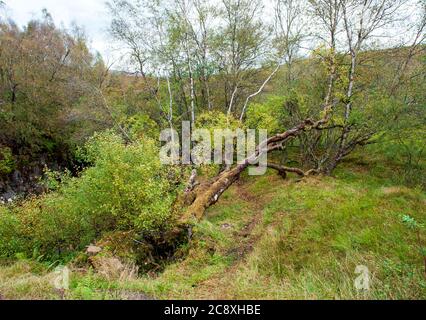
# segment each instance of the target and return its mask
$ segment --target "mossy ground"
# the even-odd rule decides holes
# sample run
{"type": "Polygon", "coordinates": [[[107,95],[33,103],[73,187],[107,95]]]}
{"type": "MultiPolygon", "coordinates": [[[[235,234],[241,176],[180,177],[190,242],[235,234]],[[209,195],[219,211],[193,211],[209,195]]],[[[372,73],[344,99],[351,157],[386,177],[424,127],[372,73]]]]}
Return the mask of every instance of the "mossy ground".
{"type": "Polygon", "coordinates": [[[71,270],[70,290],[63,293],[53,289],[52,280],[55,274],[46,265],[24,260],[0,267],[0,296],[9,299],[144,299],[381,299],[426,299],[425,259],[422,252],[426,242],[424,227],[426,223],[426,195],[422,190],[399,185],[371,164],[353,161],[336,171],[335,177],[314,177],[298,181],[294,178],[284,181],[272,171],[261,177],[244,177],[227,191],[217,205],[209,209],[206,218],[194,228],[194,238],[189,245],[189,252],[186,257],[167,266],[162,273],[145,275],[136,279],[106,280],[91,270],[71,270]],[[360,265],[368,266],[371,277],[370,291],[358,292],[354,286],[355,268],[360,265]],[[403,222],[404,215],[414,218],[420,227],[417,231],[403,222]]]}

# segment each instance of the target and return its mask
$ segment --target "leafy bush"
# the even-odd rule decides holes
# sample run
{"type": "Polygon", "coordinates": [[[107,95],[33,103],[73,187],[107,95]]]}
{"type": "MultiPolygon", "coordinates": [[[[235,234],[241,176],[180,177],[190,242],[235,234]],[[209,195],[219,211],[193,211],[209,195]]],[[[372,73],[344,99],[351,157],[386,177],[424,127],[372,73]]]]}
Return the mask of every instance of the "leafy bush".
{"type": "Polygon", "coordinates": [[[232,116],[228,116],[222,112],[214,111],[208,111],[210,112],[205,112],[201,114],[197,117],[196,123],[196,127],[199,128],[206,129],[212,132],[216,129],[228,129],[235,130],[241,128],[242,124],[236,119],[232,116]]]}
{"type": "MultiPolygon", "coordinates": [[[[224,130],[229,129],[233,134],[239,129],[244,129],[244,125],[240,121],[236,119],[232,116],[228,116],[222,112],[214,111],[210,111],[202,113],[198,116],[195,125],[197,129],[201,129],[206,130],[210,133],[210,137],[212,146],[212,157],[214,150],[215,143],[215,139],[214,130],[224,130]]],[[[210,165],[201,165],[200,169],[203,174],[209,177],[215,176],[218,172],[221,166],[216,164],[212,164],[210,165]]],[[[223,143],[223,152],[225,148],[223,143]]]]}
{"type": "Polygon", "coordinates": [[[7,147],[3,148],[0,148],[0,175],[5,175],[9,174],[13,171],[15,167],[15,163],[11,149],[7,147]]]}
{"type": "Polygon", "coordinates": [[[379,141],[381,142],[368,147],[368,151],[370,155],[375,155],[376,161],[382,161],[390,170],[388,174],[392,179],[396,183],[413,187],[418,187],[426,189],[426,178],[424,174],[426,167],[425,155],[426,151],[424,144],[425,131],[420,129],[415,128],[408,130],[404,130],[403,133],[393,134],[389,134],[379,141]]]}
{"type": "Polygon", "coordinates": [[[5,256],[11,256],[15,253],[19,251],[23,244],[23,239],[16,236],[18,229],[20,223],[16,216],[7,208],[0,205],[0,257],[5,256]]]}
{"type": "Polygon", "coordinates": [[[94,163],[93,167],[87,169],[77,178],[67,179],[56,192],[26,201],[22,206],[0,215],[0,256],[10,256],[14,253],[21,252],[30,255],[46,255],[50,258],[62,257],[84,247],[107,232],[115,230],[135,230],[138,234],[166,229],[171,226],[173,220],[172,205],[179,190],[180,175],[174,167],[162,167],[158,154],[158,147],[153,140],[145,139],[126,146],[120,138],[110,133],[97,135],[89,141],[84,152],[87,159],[94,163]]]}
{"type": "Polygon", "coordinates": [[[152,119],[150,119],[148,115],[143,114],[139,114],[126,119],[124,124],[128,131],[131,138],[135,140],[145,137],[156,139],[160,134],[158,126],[152,119]]]}
{"type": "Polygon", "coordinates": [[[262,103],[255,103],[250,105],[247,111],[247,115],[246,122],[247,127],[251,129],[267,129],[269,134],[270,135],[274,134],[283,129],[281,122],[283,116],[285,99],[283,97],[273,96],[268,98],[266,102],[262,103]]]}

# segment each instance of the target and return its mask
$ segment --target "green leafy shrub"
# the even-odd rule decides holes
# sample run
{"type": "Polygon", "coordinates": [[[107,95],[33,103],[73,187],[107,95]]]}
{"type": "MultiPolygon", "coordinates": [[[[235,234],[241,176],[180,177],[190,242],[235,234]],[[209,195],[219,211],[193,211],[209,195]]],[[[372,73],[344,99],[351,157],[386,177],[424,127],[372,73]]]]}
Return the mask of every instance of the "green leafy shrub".
{"type": "MultiPolygon", "coordinates": [[[[232,134],[236,133],[238,129],[244,130],[244,125],[240,121],[236,119],[232,116],[228,116],[222,112],[216,111],[211,111],[202,113],[198,116],[195,125],[196,129],[200,129],[207,130],[210,134],[211,143],[212,147],[212,157],[213,157],[215,142],[215,130],[224,130],[229,129],[232,134]]],[[[204,164],[200,166],[200,172],[204,175],[208,177],[212,177],[216,175],[221,166],[222,165],[212,164],[208,165],[204,164]]],[[[224,144],[222,142],[223,148],[224,152],[224,144]]],[[[236,142],[236,139],[233,141],[236,142]]]]}
{"type": "Polygon", "coordinates": [[[0,257],[9,257],[20,251],[24,243],[23,238],[17,237],[20,222],[16,216],[7,208],[0,205],[0,257]]]}
{"type": "Polygon", "coordinates": [[[45,190],[54,191],[60,189],[62,186],[72,179],[72,175],[70,171],[67,169],[62,172],[58,171],[54,171],[49,169],[45,166],[44,172],[44,176],[41,180],[42,185],[47,189],[45,190]]]}
{"type": "Polygon", "coordinates": [[[30,255],[45,255],[50,258],[63,257],[83,248],[107,232],[118,230],[134,230],[139,234],[167,229],[173,221],[172,205],[179,190],[180,175],[174,167],[163,167],[160,162],[158,147],[154,140],[146,139],[125,146],[120,138],[110,133],[97,135],[89,141],[84,152],[87,159],[94,163],[93,167],[87,169],[77,178],[68,179],[57,191],[44,196],[26,201],[22,206],[12,209],[12,213],[2,213],[0,219],[0,256],[10,256],[14,253],[21,252],[30,255]]]}
{"type": "Polygon", "coordinates": [[[283,126],[281,122],[283,115],[285,98],[277,96],[272,96],[267,99],[264,103],[255,103],[250,105],[247,111],[247,115],[245,123],[248,128],[253,129],[267,129],[269,134],[270,135],[274,134],[283,129],[283,126]]]}
{"type": "Polygon", "coordinates": [[[0,148],[0,175],[5,175],[9,174],[14,170],[15,166],[15,162],[11,149],[7,147],[3,148],[0,148]]]}
{"type": "Polygon", "coordinates": [[[127,118],[124,124],[131,138],[135,140],[145,137],[156,139],[160,134],[158,126],[152,119],[150,119],[148,115],[143,114],[140,114],[127,118]]]}
{"type": "Polygon", "coordinates": [[[205,112],[201,114],[197,117],[196,123],[196,127],[199,128],[206,129],[212,132],[216,129],[226,129],[235,130],[239,128],[242,128],[242,124],[236,119],[232,116],[228,116],[222,112],[216,111],[208,111],[210,112],[205,112]]]}

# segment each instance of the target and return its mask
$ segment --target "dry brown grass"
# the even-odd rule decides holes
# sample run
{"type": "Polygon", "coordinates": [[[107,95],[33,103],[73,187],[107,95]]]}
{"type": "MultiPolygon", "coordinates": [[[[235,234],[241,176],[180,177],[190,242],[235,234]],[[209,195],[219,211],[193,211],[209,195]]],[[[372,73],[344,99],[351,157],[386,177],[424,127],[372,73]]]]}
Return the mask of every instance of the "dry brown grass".
{"type": "Polygon", "coordinates": [[[97,273],[108,280],[128,281],[135,280],[138,274],[138,268],[136,265],[128,263],[124,263],[115,257],[109,256],[95,256],[90,259],[93,266],[97,273]]]}

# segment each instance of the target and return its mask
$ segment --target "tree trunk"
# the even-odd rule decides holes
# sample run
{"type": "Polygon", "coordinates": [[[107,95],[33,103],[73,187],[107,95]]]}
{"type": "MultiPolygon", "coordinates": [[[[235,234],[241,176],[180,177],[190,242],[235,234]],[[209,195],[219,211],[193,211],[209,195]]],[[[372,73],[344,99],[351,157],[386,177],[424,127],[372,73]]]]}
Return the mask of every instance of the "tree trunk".
{"type": "MultiPolygon", "coordinates": [[[[184,226],[189,224],[193,221],[200,221],[204,215],[205,211],[211,206],[215,204],[226,190],[239,179],[241,174],[257,159],[266,152],[268,153],[278,149],[282,149],[283,145],[303,132],[314,129],[318,129],[328,121],[327,115],[325,119],[315,122],[309,118],[293,128],[272,137],[261,143],[257,148],[254,154],[245,159],[242,163],[229,170],[223,172],[210,182],[199,185],[192,193],[183,195],[186,199],[179,203],[187,203],[191,198],[189,206],[183,214],[179,221],[179,225],[184,226]]],[[[301,177],[315,172],[315,170],[311,170],[306,173],[299,169],[295,168],[280,167],[281,172],[285,171],[297,173],[301,177]]]]}

